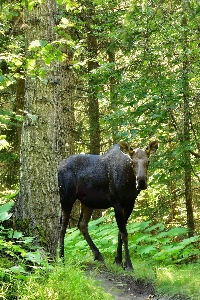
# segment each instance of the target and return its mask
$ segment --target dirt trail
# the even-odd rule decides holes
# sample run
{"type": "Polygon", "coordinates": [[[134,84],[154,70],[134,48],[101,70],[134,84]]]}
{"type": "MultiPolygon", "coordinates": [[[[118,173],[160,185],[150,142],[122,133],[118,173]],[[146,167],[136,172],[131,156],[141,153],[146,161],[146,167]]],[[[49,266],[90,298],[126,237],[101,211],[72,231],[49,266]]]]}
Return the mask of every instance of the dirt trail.
{"type": "Polygon", "coordinates": [[[129,275],[116,275],[112,273],[103,266],[94,271],[94,269],[91,265],[88,270],[89,275],[99,281],[101,285],[105,291],[113,296],[115,300],[187,300],[178,296],[170,297],[166,297],[160,296],[155,294],[155,291],[152,284],[147,284],[141,280],[137,280],[133,277],[129,275]]]}

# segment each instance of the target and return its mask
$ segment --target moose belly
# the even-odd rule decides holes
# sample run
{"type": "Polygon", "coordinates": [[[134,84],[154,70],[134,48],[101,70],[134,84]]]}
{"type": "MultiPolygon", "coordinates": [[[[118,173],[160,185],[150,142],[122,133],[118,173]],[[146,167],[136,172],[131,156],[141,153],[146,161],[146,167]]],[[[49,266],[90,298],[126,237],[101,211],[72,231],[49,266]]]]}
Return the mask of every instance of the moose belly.
{"type": "Polygon", "coordinates": [[[98,188],[93,188],[86,186],[78,186],[76,189],[76,196],[85,206],[96,209],[104,209],[108,208],[112,206],[110,200],[109,194],[105,193],[105,192],[102,188],[96,189],[98,188]]]}

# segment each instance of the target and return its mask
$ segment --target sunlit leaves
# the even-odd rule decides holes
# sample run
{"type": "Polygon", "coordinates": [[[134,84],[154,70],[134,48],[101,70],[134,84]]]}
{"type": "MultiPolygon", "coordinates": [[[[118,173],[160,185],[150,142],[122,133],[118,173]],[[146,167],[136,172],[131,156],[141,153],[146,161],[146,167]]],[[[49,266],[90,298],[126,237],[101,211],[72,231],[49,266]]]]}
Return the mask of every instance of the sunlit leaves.
{"type": "MultiPolygon", "coordinates": [[[[28,10],[30,10],[31,11],[35,5],[40,4],[41,4],[43,0],[28,0],[27,2],[28,6],[28,10]]],[[[23,0],[22,3],[24,6],[25,1],[23,0]]]]}
{"type": "MultiPolygon", "coordinates": [[[[30,268],[40,268],[51,269],[47,261],[46,254],[42,253],[42,249],[39,247],[36,248],[33,244],[33,237],[24,237],[23,233],[14,229],[5,227],[3,222],[9,220],[13,214],[10,211],[14,204],[14,202],[8,202],[0,206],[0,251],[2,262],[0,270],[1,277],[5,279],[6,275],[9,274],[10,281],[12,278],[25,279],[23,276],[24,274],[28,275],[30,271],[30,268]],[[3,259],[8,262],[4,268],[3,263],[3,259]]],[[[13,195],[9,195],[8,197],[13,197],[13,195]]]]}
{"type": "MultiPolygon", "coordinates": [[[[162,261],[163,264],[168,264],[182,262],[192,259],[198,259],[198,252],[200,240],[199,235],[191,238],[184,238],[188,230],[183,227],[175,227],[168,230],[165,227],[163,223],[153,224],[149,221],[145,221],[141,222],[129,223],[127,227],[129,235],[129,247],[131,255],[148,259],[149,258],[156,261],[162,261]]],[[[118,229],[116,222],[112,223],[106,221],[110,217],[106,215],[101,218],[101,223],[97,221],[91,221],[89,224],[89,231],[93,240],[101,252],[108,255],[116,253],[118,229]]],[[[77,257],[78,254],[82,255],[88,253],[88,246],[86,242],[78,229],[68,229],[65,239],[65,247],[68,254],[77,257]]]]}
{"type": "Polygon", "coordinates": [[[58,49],[59,44],[58,42],[52,43],[50,44],[43,40],[33,40],[29,46],[29,51],[33,52],[32,53],[33,58],[30,59],[30,61],[28,60],[27,66],[33,68],[34,68],[36,61],[34,58],[34,57],[42,60],[48,65],[49,64],[53,61],[57,60],[61,61],[63,60],[63,56],[62,52],[58,49]]]}
{"type": "Polygon", "coordinates": [[[42,40],[35,40],[31,42],[28,48],[30,52],[32,50],[33,50],[38,47],[45,47],[47,44],[47,42],[42,40]]]}
{"type": "Polygon", "coordinates": [[[43,40],[35,40],[30,43],[30,44],[28,49],[30,54],[28,59],[27,57],[26,62],[26,68],[29,75],[32,79],[34,79],[38,78],[45,84],[47,84],[47,79],[45,78],[49,69],[48,66],[49,66],[54,62],[59,61],[63,61],[63,60],[65,56],[59,48],[59,45],[62,45],[62,43],[55,41],[51,43],[47,43],[47,41],[43,40]]]}
{"type": "Polygon", "coordinates": [[[9,211],[12,207],[14,203],[12,202],[8,202],[10,203],[7,203],[3,205],[0,206],[0,223],[4,221],[9,219],[10,218],[12,214],[10,213],[9,212],[9,211]]]}

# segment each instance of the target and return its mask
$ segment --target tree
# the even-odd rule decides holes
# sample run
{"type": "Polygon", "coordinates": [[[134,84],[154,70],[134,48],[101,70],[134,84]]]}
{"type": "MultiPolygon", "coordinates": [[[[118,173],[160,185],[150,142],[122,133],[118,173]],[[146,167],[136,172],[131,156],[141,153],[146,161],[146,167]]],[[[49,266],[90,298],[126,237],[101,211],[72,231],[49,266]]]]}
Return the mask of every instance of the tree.
{"type": "Polygon", "coordinates": [[[59,216],[60,212],[58,186],[57,185],[57,167],[59,162],[63,158],[67,143],[65,138],[66,124],[64,119],[67,112],[67,99],[61,98],[64,89],[62,76],[68,77],[68,68],[64,69],[65,75],[57,56],[62,61],[62,53],[54,46],[56,38],[55,32],[55,28],[57,20],[57,9],[55,0],[48,0],[44,2],[30,7],[31,3],[26,1],[25,8],[25,22],[26,26],[25,37],[25,49],[28,67],[25,84],[24,115],[24,119],[22,133],[20,181],[20,188],[18,198],[15,207],[15,216],[19,225],[29,234],[37,237],[37,242],[41,245],[55,257],[59,235],[59,216]]]}
{"type": "Polygon", "coordinates": [[[91,1],[88,5],[87,14],[87,25],[88,29],[87,38],[88,63],[88,73],[89,77],[88,84],[88,91],[89,113],[89,121],[90,143],[90,154],[100,154],[100,136],[99,115],[99,106],[97,94],[98,94],[98,84],[96,76],[94,76],[92,72],[94,72],[98,68],[97,55],[98,57],[97,39],[93,31],[94,22],[95,10],[91,1]]]}
{"type": "MultiPolygon", "coordinates": [[[[190,153],[197,158],[199,146],[198,140],[199,132],[197,124],[198,94],[199,84],[197,83],[199,58],[198,51],[199,29],[199,6],[197,2],[174,1],[173,3],[154,3],[138,1],[128,9],[123,22],[124,26],[123,45],[122,49],[124,56],[122,61],[117,53],[117,63],[121,66],[122,78],[118,84],[118,101],[118,108],[112,115],[108,114],[107,122],[118,122],[118,128],[125,130],[130,139],[136,139],[138,143],[143,142],[148,138],[157,136],[160,143],[159,151],[161,156],[159,162],[155,162],[157,177],[160,185],[166,186],[168,192],[164,198],[165,192],[159,196],[159,201],[162,206],[162,214],[168,215],[170,213],[168,204],[173,196],[176,195],[176,201],[183,217],[181,221],[184,225],[186,218],[189,231],[194,231],[192,205],[198,209],[198,203],[192,203],[192,190],[196,189],[199,169],[196,162],[191,158],[190,153]],[[176,187],[171,197],[171,182],[176,182],[176,187]],[[182,24],[183,15],[187,20],[187,25],[182,24]],[[165,203],[165,214],[163,203],[165,203]]],[[[178,214],[173,214],[176,218],[178,214]]]]}
{"type": "MultiPolygon", "coordinates": [[[[50,99],[54,98],[54,88],[60,91],[57,98],[60,106],[56,125],[59,129],[58,141],[66,136],[59,144],[58,162],[61,158],[66,157],[75,152],[96,153],[105,151],[114,142],[121,140],[130,141],[133,145],[142,147],[151,139],[159,139],[159,149],[156,160],[150,162],[150,171],[151,177],[148,191],[141,195],[134,217],[138,215],[142,218],[153,218],[155,223],[163,219],[170,225],[179,224],[198,230],[199,221],[199,155],[200,151],[199,140],[199,39],[200,6],[198,1],[151,2],[147,1],[98,1],[59,1],[58,10],[60,20],[51,40],[42,35],[31,37],[29,51],[25,51],[30,55],[27,63],[29,78],[26,79],[26,96],[25,107],[23,111],[25,122],[33,124],[23,128],[23,133],[30,130],[32,137],[36,131],[39,144],[44,139],[40,125],[42,118],[38,110],[42,112],[45,106],[42,100],[33,101],[33,90],[41,93],[41,97],[35,99],[45,99],[44,93],[48,94],[47,90],[51,89],[50,99]],[[58,57],[62,60],[61,64],[54,62],[58,57]],[[41,104],[42,109],[31,109],[41,104]],[[51,72],[52,65],[55,71],[53,76],[51,72]]],[[[14,140],[7,122],[7,116],[11,121],[12,113],[8,116],[6,110],[8,101],[12,111],[19,106],[16,102],[15,87],[18,86],[18,95],[23,93],[16,81],[15,66],[16,57],[23,57],[23,38],[21,33],[13,38],[13,28],[24,28],[28,32],[35,27],[39,28],[41,22],[40,17],[34,16],[31,21],[20,23],[23,19],[20,12],[19,19],[12,10],[5,10],[6,1],[15,8],[17,4],[12,4],[6,0],[3,3],[3,12],[0,17],[5,29],[1,43],[4,54],[1,63],[2,71],[0,81],[3,87],[1,94],[4,122],[1,128],[6,128],[6,137],[12,147],[14,140]],[[15,48],[12,40],[17,41],[14,45],[20,45],[21,50],[15,48]]],[[[56,108],[55,101],[46,101],[47,114],[43,122],[44,132],[51,122],[46,120],[50,110],[56,108]]],[[[10,147],[2,149],[7,156],[14,150],[10,147]]],[[[40,148],[46,147],[47,143],[40,148]]],[[[22,163],[24,158],[22,153],[22,163]]]]}
{"type": "Polygon", "coordinates": [[[21,4],[17,0],[14,4],[7,1],[2,1],[0,9],[1,36],[0,43],[1,52],[0,57],[0,141],[0,179],[2,188],[15,188],[19,179],[19,160],[20,142],[21,138],[20,134],[21,128],[21,122],[19,122],[21,112],[20,110],[23,105],[24,85],[23,74],[21,54],[23,50],[23,39],[21,25],[22,25],[21,4]],[[2,143],[6,140],[7,144],[2,143]]]}

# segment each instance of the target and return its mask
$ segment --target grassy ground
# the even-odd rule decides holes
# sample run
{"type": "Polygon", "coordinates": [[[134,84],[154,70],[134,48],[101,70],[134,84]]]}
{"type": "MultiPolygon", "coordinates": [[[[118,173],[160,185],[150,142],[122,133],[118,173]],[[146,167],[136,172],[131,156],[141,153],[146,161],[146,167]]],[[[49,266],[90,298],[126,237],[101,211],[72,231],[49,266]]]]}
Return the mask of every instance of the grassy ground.
{"type": "MultiPolygon", "coordinates": [[[[16,237],[16,244],[9,237],[9,230],[5,229],[1,226],[2,235],[1,246],[1,251],[0,270],[1,285],[0,292],[0,299],[4,300],[82,300],[84,294],[84,300],[100,299],[109,300],[113,298],[110,295],[105,293],[100,287],[97,282],[88,277],[84,271],[84,265],[93,264],[93,256],[86,243],[78,230],[73,230],[66,236],[66,262],[65,266],[60,260],[55,266],[46,267],[46,260],[43,264],[38,257],[37,252],[32,247],[28,251],[27,240],[22,240],[19,244],[20,236],[16,237]],[[22,248],[25,241],[26,250],[22,248]]],[[[200,259],[196,262],[185,264],[176,264],[168,258],[175,254],[174,249],[179,251],[179,257],[186,255],[187,261],[189,261],[188,251],[192,251],[192,258],[199,258],[199,240],[195,240],[189,243],[190,247],[174,247],[169,248],[164,252],[160,249],[160,254],[166,254],[162,257],[162,260],[156,261],[153,255],[149,251],[140,253],[131,248],[133,266],[135,271],[128,274],[137,279],[141,279],[148,282],[153,283],[158,293],[170,296],[175,295],[181,295],[188,299],[195,300],[199,299],[200,289],[200,259]]],[[[117,227],[111,228],[111,224],[97,227],[93,220],[90,230],[93,226],[93,234],[98,246],[106,260],[106,265],[109,271],[119,274],[124,274],[125,272],[122,267],[117,267],[113,264],[116,248],[117,238],[117,227]]],[[[148,233],[142,233],[142,237],[145,237],[147,245],[143,243],[143,250],[150,250],[148,243],[149,237],[148,233]]],[[[7,212],[4,208],[1,215],[3,222],[7,212]]],[[[150,238],[154,242],[155,236],[150,238]]],[[[168,243],[170,246],[170,241],[168,236],[168,243]]],[[[135,245],[134,241],[129,245],[135,245]]],[[[138,249],[142,249],[138,243],[138,249]]],[[[139,237],[141,240],[141,232],[139,237]]]]}
{"type": "MultiPolygon", "coordinates": [[[[156,264],[150,260],[146,260],[136,259],[132,260],[134,267],[134,277],[138,279],[142,279],[145,281],[153,283],[157,292],[162,295],[172,296],[176,295],[180,295],[186,298],[193,300],[198,300],[200,293],[200,261],[195,263],[186,264],[180,265],[174,265],[164,266],[156,264]]],[[[109,268],[114,272],[120,273],[124,271],[118,267],[116,267],[112,264],[109,263],[109,268]]]]}
{"type": "MultiPolygon", "coordinates": [[[[29,279],[25,281],[18,281],[15,297],[14,295],[9,299],[26,300],[82,300],[84,296],[84,300],[103,299],[109,300],[113,298],[108,294],[106,294],[94,280],[88,278],[84,272],[76,265],[69,264],[65,265],[59,262],[51,272],[45,273],[40,271],[29,277],[29,279]]],[[[1,299],[7,299],[6,297],[1,299]]]]}
{"type": "MultiPolygon", "coordinates": [[[[4,282],[4,284],[0,293],[0,299],[33,300],[82,300],[84,294],[84,300],[100,299],[109,300],[113,298],[101,289],[97,281],[87,277],[86,273],[84,271],[84,266],[94,263],[92,255],[89,254],[81,256],[81,252],[77,255],[75,263],[75,258],[66,261],[65,265],[61,262],[57,263],[50,271],[37,271],[30,276],[23,280],[17,279],[12,287],[4,282]]],[[[176,265],[166,266],[156,265],[152,261],[137,259],[133,260],[134,269],[134,273],[122,270],[124,269],[113,264],[113,257],[107,255],[106,260],[107,269],[116,274],[125,274],[133,275],[134,278],[141,279],[149,283],[153,283],[156,289],[157,293],[168,296],[179,295],[183,296],[186,299],[196,300],[199,298],[200,290],[200,263],[194,263],[186,265],[174,266],[176,265]]],[[[100,265],[96,262],[96,269],[100,265]]]]}
{"type": "MultiPolygon", "coordinates": [[[[179,247],[183,244],[173,244],[173,236],[168,235],[179,229],[175,228],[170,231],[164,231],[150,237],[152,240],[152,245],[148,243],[149,236],[147,231],[143,232],[140,228],[139,232],[141,236],[145,238],[143,242],[143,248],[146,247],[145,250],[149,250],[150,246],[154,245],[156,253],[147,252],[140,253],[130,247],[130,253],[132,253],[132,260],[134,268],[133,277],[153,283],[158,293],[170,296],[177,295],[181,295],[185,298],[196,300],[199,298],[200,290],[200,259],[198,259],[199,255],[199,240],[190,242],[190,247],[179,247]],[[167,243],[159,250],[160,260],[156,260],[154,254],[158,254],[157,245],[157,238],[160,238],[160,244],[166,243],[166,238],[163,242],[163,237],[167,236],[167,243]],[[185,265],[180,257],[188,257],[185,261],[189,261],[185,265]],[[174,262],[171,258],[177,256],[178,259],[174,262]],[[191,250],[192,255],[190,260],[188,254],[191,250]],[[191,262],[193,258],[198,260],[195,262],[191,262]]],[[[120,273],[124,272],[123,268],[117,267],[113,264],[117,244],[116,246],[117,227],[110,224],[93,228],[91,227],[96,225],[93,220],[90,226],[91,235],[93,234],[94,240],[106,260],[106,266],[113,272],[120,273]]],[[[66,253],[72,258],[74,257],[82,263],[89,261],[93,262],[93,256],[88,246],[77,230],[73,231],[66,238],[66,253]]],[[[130,242],[130,246],[135,244],[134,240],[130,242]]],[[[185,240],[185,246],[188,242],[188,239],[185,240]]],[[[138,243],[138,250],[140,246],[138,243]]],[[[145,222],[141,223],[144,225],[145,222]]]]}

